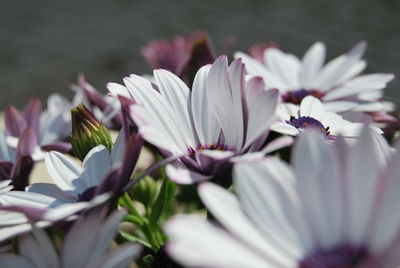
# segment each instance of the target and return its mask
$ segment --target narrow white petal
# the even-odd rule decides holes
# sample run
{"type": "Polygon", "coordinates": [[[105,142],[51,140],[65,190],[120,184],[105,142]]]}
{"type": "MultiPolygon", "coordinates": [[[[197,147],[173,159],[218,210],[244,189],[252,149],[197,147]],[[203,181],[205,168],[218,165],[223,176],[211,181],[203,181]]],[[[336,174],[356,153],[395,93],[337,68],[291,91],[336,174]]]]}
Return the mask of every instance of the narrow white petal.
{"type": "Polygon", "coordinates": [[[175,164],[170,164],[166,166],[166,172],[169,178],[175,182],[181,184],[188,184],[197,183],[201,181],[209,180],[212,176],[205,175],[191,171],[183,165],[181,164],[177,164],[173,163],[175,164]]]}
{"type": "Polygon", "coordinates": [[[206,84],[207,96],[208,102],[223,130],[225,145],[232,147],[239,151],[243,145],[243,140],[244,128],[242,106],[242,96],[244,73],[243,66],[240,60],[234,60],[228,71],[228,63],[226,57],[222,56],[213,64],[209,72],[206,84]]]}
{"type": "Polygon", "coordinates": [[[244,209],[254,223],[262,232],[266,240],[275,245],[280,251],[293,258],[301,258],[306,252],[314,247],[314,242],[311,235],[312,231],[306,224],[306,220],[302,214],[301,207],[297,195],[294,191],[295,178],[290,168],[284,163],[278,159],[270,157],[258,162],[239,163],[234,166],[234,180],[235,184],[238,188],[240,200],[244,209]]]}
{"type": "Polygon", "coordinates": [[[311,89],[313,85],[313,80],[320,70],[325,60],[325,55],[326,51],[325,46],[322,42],[317,42],[306,52],[303,58],[302,63],[301,70],[299,75],[300,79],[300,84],[303,88],[307,89],[311,89]]]}
{"type": "MultiPolygon", "coordinates": [[[[247,112],[248,116],[247,121],[247,134],[245,144],[243,147],[245,149],[249,146],[258,138],[263,134],[267,132],[274,119],[276,118],[276,112],[278,101],[279,94],[277,90],[272,89],[270,90],[264,90],[258,93],[252,95],[248,95],[248,98],[246,99],[247,105],[247,112]]],[[[251,87],[245,90],[249,91],[255,90],[251,87]]]]}
{"type": "Polygon", "coordinates": [[[387,156],[382,153],[381,146],[376,140],[373,133],[368,128],[364,128],[356,143],[349,152],[348,170],[346,179],[347,183],[346,187],[348,196],[347,195],[349,214],[349,224],[347,224],[349,240],[354,244],[358,244],[362,243],[365,237],[368,220],[371,216],[374,201],[373,199],[379,171],[381,170],[387,160],[387,156]]]}
{"type": "Polygon", "coordinates": [[[176,216],[164,226],[166,232],[172,240],[167,246],[167,250],[171,257],[186,266],[215,267],[246,267],[250,268],[259,267],[277,267],[275,263],[270,260],[262,258],[258,255],[253,250],[246,247],[224,231],[212,225],[205,220],[195,216],[176,216]]]}
{"type": "Polygon", "coordinates": [[[137,102],[142,103],[149,115],[146,119],[152,119],[146,123],[159,130],[167,139],[171,139],[182,152],[189,146],[195,147],[195,142],[194,137],[187,136],[188,128],[191,128],[191,125],[186,125],[184,119],[178,119],[182,116],[185,117],[185,115],[178,114],[166,99],[149,84],[149,82],[140,77],[133,75],[130,76],[132,77],[124,79],[126,85],[137,102]]]}
{"type": "Polygon", "coordinates": [[[217,220],[233,235],[239,238],[243,243],[248,245],[249,247],[258,248],[259,250],[258,254],[264,255],[268,259],[273,260],[283,266],[289,266],[288,259],[287,253],[282,252],[272,241],[261,232],[257,228],[251,220],[242,209],[241,205],[236,197],[221,187],[211,183],[204,183],[199,186],[199,194],[202,200],[208,209],[217,220]]]}
{"type": "Polygon", "coordinates": [[[366,92],[380,90],[386,87],[387,83],[394,79],[394,74],[369,74],[367,75],[363,75],[352,79],[340,87],[334,89],[328,92],[323,98],[324,101],[328,101],[337,99],[351,96],[366,92]]]}
{"type": "Polygon", "coordinates": [[[129,92],[127,88],[126,87],[116,83],[108,83],[107,86],[107,88],[111,95],[117,96],[120,95],[128,98],[132,97],[129,92]]]}
{"type": "Polygon", "coordinates": [[[60,189],[67,191],[69,190],[72,191],[78,186],[72,182],[77,178],[78,178],[82,171],[80,167],[71,160],[62,154],[61,153],[52,151],[46,155],[45,162],[47,170],[50,176],[60,189]]]}
{"type": "Polygon", "coordinates": [[[191,124],[189,112],[189,94],[190,90],[182,80],[172,73],[168,71],[164,70],[154,70],[154,77],[161,94],[170,105],[178,116],[174,120],[179,120],[181,125],[184,126],[182,135],[185,135],[185,139],[189,141],[193,139],[194,135],[191,124]]]}
{"type": "Polygon", "coordinates": [[[309,116],[316,119],[320,118],[321,116],[325,111],[321,101],[316,98],[312,96],[306,96],[302,101],[300,105],[300,115],[303,116],[309,116]]]}
{"type": "MultiPolygon", "coordinates": [[[[108,173],[111,169],[112,165],[111,156],[107,148],[103,145],[98,145],[90,150],[86,156],[83,162],[83,170],[78,180],[82,180],[88,188],[92,187],[99,186],[108,173]]],[[[85,189],[81,189],[84,191],[85,189]]]]}
{"type": "Polygon", "coordinates": [[[297,189],[304,208],[307,220],[318,240],[318,244],[324,248],[331,248],[338,244],[343,237],[342,218],[343,199],[342,195],[343,187],[339,172],[339,166],[330,145],[326,141],[319,132],[312,131],[303,133],[297,143],[294,150],[294,166],[295,172],[299,181],[297,189]]]}
{"type": "Polygon", "coordinates": [[[316,80],[316,88],[323,90],[328,90],[335,86],[339,84],[343,76],[346,76],[349,71],[352,70],[353,66],[358,63],[364,52],[366,48],[366,42],[360,42],[354,47],[346,54],[338,57],[329,62],[321,71],[316,80]]]}
{"type": "Polygon", "coordinates": [[[376,191],[375,209],[370,220],[374,222],[373,228],[369,233],[369,244],[372,252],[377,252],[379,253],[387,249],[390,243],[399,238],[400,222],[400,213],[397,208],[396,208],[400,201],[400,196],[398,192],[400,185],[400,151],[397,151],[396,153],[390,161],[388,166],[385,172],[377,182],[376,191]]]}
{"type": "Polygon", "coordinates": [[[213,110],[210,106],[207,99],[206,90],[206,83],[209,70],[211,66],[208,65],[201,68],[197,73],[194,80],[193,84],[193,88],[191,94],[191,112],[198,139],[199,139],[200,144],[204,146],[212,144],[216,144],[219,138],[221,131],[221,127],[218,122],[213,110]]]}

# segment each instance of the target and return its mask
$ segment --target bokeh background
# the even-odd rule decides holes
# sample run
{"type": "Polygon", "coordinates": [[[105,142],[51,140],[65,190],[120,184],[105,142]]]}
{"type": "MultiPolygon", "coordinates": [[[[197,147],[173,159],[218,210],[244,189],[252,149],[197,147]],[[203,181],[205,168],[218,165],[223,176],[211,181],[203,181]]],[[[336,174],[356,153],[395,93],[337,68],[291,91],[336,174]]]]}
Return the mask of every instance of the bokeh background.
{"type": "MultiPolygon", "coordinates": [[[[9,1],[1,0],[0,17],[0,109],[2,110],[8,105],[24,106],[30,98],[37,96],[43,100],[54,91],[71,97],[69,86],[76,82],[78,73],[84,73],[89,81],[100,91],[106,92],[105,85],[108,81],[120,82],[123,76],[133,73],[141,74],[150,72],[140,55],[140,48],[147,44],[150,40],[186,34],[199,29],[207,31],[214,42],[216,50],[220,53],[231,53],[237,50],[246,51],[249,46],[255,42],[276,41],[282,49],[301,56],[313,42],[320,40],[327,44],[329,58],[344,53],[360,40],[368,40],[369,47],[365,56],[369,63],[367,72],[384,72],[393,73],[400,78],[400,0],[342,0],[328,1],[276,0],[248,0],[244,1],[228,0],[175,1],[157,0],[138,1],[132,0],[60,1],[49,0],[9,1]]],[[[400,99],[400,83],[398,79],[391,83],[386,92],[387,98],[398,103],[400,99]]]]}

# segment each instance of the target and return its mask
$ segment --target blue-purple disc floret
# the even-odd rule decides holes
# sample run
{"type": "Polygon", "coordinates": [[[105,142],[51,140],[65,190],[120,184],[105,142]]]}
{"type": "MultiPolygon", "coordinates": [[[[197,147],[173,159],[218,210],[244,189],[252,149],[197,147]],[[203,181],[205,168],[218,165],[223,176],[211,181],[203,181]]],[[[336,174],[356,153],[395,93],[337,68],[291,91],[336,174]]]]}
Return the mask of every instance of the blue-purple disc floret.
{"type": "Polygon", "coordinates": [[[291,116],[289,120],[286,120],[286,124],[287,123],[298,129],[300,128],[304,129],[305,128],[316,128],[320,130],[326,135],[330,135],[330,130],[329,132],[330,126],[326,127],[318,120],[312,117],[308,116],[299,116],[296,120],[295,116],[291,116]]]}
{"type": "Polygon", "coordinates": [[[286,103],[300,104],[302,100],[306,97],[311,95],[318,99],[321,99],[325,94],[319,90],[311,89],[312,90],[304,89],[298,89],[300,90],[293,91],[289,91],[282,95],[282,101],[286,103]]]}

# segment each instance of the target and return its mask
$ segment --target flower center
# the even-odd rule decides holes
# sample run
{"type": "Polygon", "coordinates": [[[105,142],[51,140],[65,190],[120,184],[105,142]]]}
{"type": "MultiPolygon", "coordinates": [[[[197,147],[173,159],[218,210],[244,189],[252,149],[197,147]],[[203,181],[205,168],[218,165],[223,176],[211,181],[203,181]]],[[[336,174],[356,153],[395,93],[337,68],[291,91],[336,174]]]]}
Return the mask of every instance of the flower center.
{"type": "Polygon", "coordinates": [[[285,122],[293,126],[298,129],[312,128],[316,128],[322,131],[325,135],[329,136],[330,134],[330,130],[329,132],[330,126],[326,127],[319,121],[309,116],[301,116],[296,119],[295,116],[291,116],[290,119],[285,122]]]}
{"type": "Polygon", "coordinates": [[[300,104],[303,99],[307,96],[313,96],[318,99],[321,99],[325,94],[322,92],[318,90],[311,90],[302,89],[294,91],[289,91],[282,95],[282,101],[286,103],[300,104]]]}
{"type": "Polygon", "coordinates": [[[97,187],[94,186],[87,189],[85,191],[78,195],[78,202],[82,202],[89,201],[94,198],[95,194],[95,191],[97,187]]]}
{"type": "Polygon", "coordinates": [[[190,148],[188,149],[189,153],[190,156],[194,157],[195,153],[204,150],[212,150],[225,151],[227,150],[225,146],[223,146],[216,144],[212,144],[208,145],[201,145],[196,149],[190,148]]]}
{"type": "Polygon", "coordinates": [[[368,251],[364,248],[356,248],[348,246],[343,246],[327,250],[318,250],[314,252],[308,256],[299,263],[299,268],[351,268],[356,267],[364,261],[368,256],[368,251]]]}

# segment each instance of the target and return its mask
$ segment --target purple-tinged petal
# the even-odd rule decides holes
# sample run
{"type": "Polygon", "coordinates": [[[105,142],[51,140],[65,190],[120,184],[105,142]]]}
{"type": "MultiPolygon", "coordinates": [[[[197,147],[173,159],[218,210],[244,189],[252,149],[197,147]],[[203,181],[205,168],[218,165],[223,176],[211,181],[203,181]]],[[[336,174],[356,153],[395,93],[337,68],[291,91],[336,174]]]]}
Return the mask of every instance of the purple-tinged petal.
{"type": "Polygon", "coordinates": [[[27,127],[27,123],[24,118],[18,110],[14,107],[13,106],[9,106],[5,111],[5,116],[4,114],[5,120],[5,128],[6,134],[10,136],[19,137],[27,127]]]}
{"type": "Polygon", "coordinates": [[[25,187],[29,185],[29,176],[33,168],[34,164],[34,162],[31,156],[21,156],[23,157],[18,158],[11,171],[10,177],[13,181],[12,183],[14,187],[15,190],[22,191],[26,188],[25,187]]]}
{"type": "Polygon", "coordinates": [[[29,156],[33,154],[38,144],[37,136],[36,135],[34,129],[30,128],[26,128],[23,132],[19,139],[16,151],[17,155],[17,159],[18,158],[22,156],[29,156]]]}
{"type": "Polygon", "coordinates": [[[142,248],[137,244],[127,243],[121,245],[108,254],[97,260],[97,261],[93,267],[122,267],[129,266],[129,264],[137,257],[140,252],[142,248]]]}
{"type": "Polygon", "coordinates": [[[208,180],[212,178],[212,176],[203,175],[189,170],[184,166],[181,164],[177,164],[173,163],[175,164],[170,164],[166,166],[166,172],[168,176],[171,180],[180,184],[191,184],[196,183],[202,181],[208,180]]]}
{"type": "Polygon", "coordinates": [[[42,145],[40,148],[44,151],[46,152],[55,151],[62,153],[69,153],[72,151],[72,147],[71,143],[67,142],[63,142],[59,141],[61,142],[55,142],[51,144],[42,145]]]}
{"type": "Polygon", "coordinates": [[[0,266],[3,267],[15,267],[34,268],[38,268],[29,262],[25,259],[23,257],[12,254],[1,254],[0,257],[0,266]]]}
{"type": "Polygon", "coordinates": [[[37,137],[39,137],[40,133],[40,118],[42,110],[41,103],[39,99],[32,99],[27,106],[24,111],[24,117],[28,127],[33,129],[37,137]]]}
{"type": "Polygon", "coordinates": [[[76,197],[73,196],[62,190],[54,184],[50,183],[35,183],[27,187],[26,191],[44,195],[47,196],[52,197],[64,203],[67,203],[72,202],[76,200],[76,197]]]}
{"type": "Polygon", "coordinates": [[[1,207],[1,210],[4,211],[16,212],[24,214],[28,219],[34,222],[42,220],[43,216],[47,211],[48,213],[48,208],[38,207],[38,206],[18,205],[5,205],[1,207]]]}
{"type": "Polygon", "coordinates": [[[0,164],[0,180],[7,180],[11,178],[11,174],[14,163],[7,161],[1,161],[0,164]]]}

